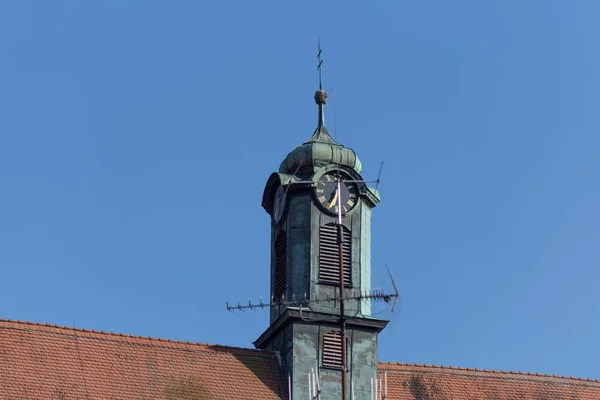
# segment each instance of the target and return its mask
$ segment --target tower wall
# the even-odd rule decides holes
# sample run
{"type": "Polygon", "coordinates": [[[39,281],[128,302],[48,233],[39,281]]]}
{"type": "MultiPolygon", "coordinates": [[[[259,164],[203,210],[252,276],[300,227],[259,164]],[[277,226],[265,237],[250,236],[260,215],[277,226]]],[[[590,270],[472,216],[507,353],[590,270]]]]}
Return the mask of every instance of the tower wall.
{"type": "MultiPolygon", "coordinates": [[[[332,329],[339,328],[333,325],[315,325],[296,323],[293,328],[293,352],[292,379],[293,400],[303,400],[309,398],[308,376],[313,368],[318,371],[321,390],[319,400],[339,400],[341,396],[341,369],[322,367],[323,336],[332,329]]],[[[370,386],[371,378],[375,379],[377,370],[377,333],[356,329],[347,329],[347,336],[349,345],[347,361],[349,367],[347,392],[350,393],[352,384],[355,395],[355,400],[371,400],[371,390],[370,386]]]]}
{"type": "MultiPolygon", "coordinates": [[[[302,300],[306,294],[307,299],[335,299],[338,295],[339,289],[338,285],[323,284],[319,282],[320,227],[330,223],[337,224],[337,218],[322,212],[312,199],[312,194],[307,191],[298,194],[290,193],[287,218],[277,226],[273,224],[271,244],[271,292],[275,291],[275,240],[281,231],[287,232],[287,260],[285,300],[302,300]]],[[[371,208],[362,199],[351,214],[343,218],[342,224],[351,231],[352,260],[351,264],[352,286],[346,288],[346,297],[355,297],[371,289],[371,233],[370,228],[371,208]]],[[[346,315],[359,315],[367,317],[371,315],[371,300],[347,300],[345,309],[346,315]]],[[[313,303],[312,310],[322,312],[339,313],[338,301],[313,303]]],[[[284,306],[271,309],[271,324],[285,310],[284,306]]]]}

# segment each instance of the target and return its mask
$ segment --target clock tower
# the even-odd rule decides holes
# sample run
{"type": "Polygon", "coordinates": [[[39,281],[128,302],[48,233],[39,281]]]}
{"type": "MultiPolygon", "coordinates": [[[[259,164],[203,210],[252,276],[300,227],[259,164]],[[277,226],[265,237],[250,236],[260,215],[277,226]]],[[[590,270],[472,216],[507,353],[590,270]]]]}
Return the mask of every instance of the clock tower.
{"type": "Polygon", "coordinates": [[[332,139],[325,125],[324,116],[327,93],[322,89],[317,91],[314,98],[318,108],[318,125],[311,138],[291,151],[285,158],[277,171],[268,178],[263,194],[262,205],[271,217],[271,263],[270,270],[272,303],[279,304],[271,307],[270,326],[254,343],[257,348],[279,351],[282,364],[292,383],[292,399],[306,399],[309,395],[309,375],[316,371],[321,400],[334,399],[339,400],[342,389],[342,344],[340,328],[340,277],[343,276],[345,337],[347,382],[347,393],[353,392],[356,400],[371,399],[371,381],[376,378],[378,334],[389,322],[371,317],[371,300],[359,298],[371,289],[371,243],[370,224],[372,211],[381,199],[376,190],[367,187],[361,176],[361,164],[355,152],[332,139]],[[337,224],[341,215],[341,236],[337,224]]]}

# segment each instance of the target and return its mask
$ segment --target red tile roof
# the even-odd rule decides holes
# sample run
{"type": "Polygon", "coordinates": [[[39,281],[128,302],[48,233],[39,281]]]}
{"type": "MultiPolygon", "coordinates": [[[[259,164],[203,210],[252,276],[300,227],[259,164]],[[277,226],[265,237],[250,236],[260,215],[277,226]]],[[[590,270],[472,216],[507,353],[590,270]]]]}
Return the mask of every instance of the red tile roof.
{"type": "MultiPolygon", "coordinates": [[[[128,399],[183,400],[210,399],[214,400],[241,399],[255,400],[287,399],[286,380],[273,352],[142,337],[34,323],[0,319],[0,400],[17,399],[56,399],[60,400],[83,399],[128,399]]],[[[492,371],[450,367],[389,363],[379,363],[379,374],[387,374],[389,400],[600,400],[600,381],[513,372],[492,371]]]]}
{"type": "Polygon", "coordinates": [[[272,352],[193,343],[181,342],[32,323],[0,319],[0,399],[164,399],[250,399],[263,400],[284,398],[287,390],[282,372],[272,352]]]}
{"type": "Polygon", "coordinates": [[[595,380],[526,373],[437,366],[393,363],[379,363],[378,369],[380,376],[387,374],[388,388],[388,399],[401,400],[543,400],[600,400],[600,381],[595,380]]]}

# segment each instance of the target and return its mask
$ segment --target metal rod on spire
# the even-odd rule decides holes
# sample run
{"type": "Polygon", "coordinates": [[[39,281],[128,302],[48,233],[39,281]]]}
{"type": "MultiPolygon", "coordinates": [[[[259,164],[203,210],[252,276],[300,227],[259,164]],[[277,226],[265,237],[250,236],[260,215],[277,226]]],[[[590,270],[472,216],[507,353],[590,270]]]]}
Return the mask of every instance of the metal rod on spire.
{"type": "Polygon", "coordinates": [[[318,62],[317,69],[319,73],[319,90],[322,90],[322,67],[323,61],[321,58],[322,49],[320,43],[320,35],[318,38],[318,55],[317,53],[318,62]]]}
{"type": "Polygon", "coordinates": [[[319,109],[318,122],[318,128],[319,128],[325,125],[324,120],[324,106],[327,100],[327,94],[322,88],[322,67],[323,61],[321,57],[322,51],[320,43],[320,36],[318,42],[318,51],[317,55],[318,63],[317,68],[319,75],[319,90],[315,94],[315,101],[318,105],[319,109]]]}

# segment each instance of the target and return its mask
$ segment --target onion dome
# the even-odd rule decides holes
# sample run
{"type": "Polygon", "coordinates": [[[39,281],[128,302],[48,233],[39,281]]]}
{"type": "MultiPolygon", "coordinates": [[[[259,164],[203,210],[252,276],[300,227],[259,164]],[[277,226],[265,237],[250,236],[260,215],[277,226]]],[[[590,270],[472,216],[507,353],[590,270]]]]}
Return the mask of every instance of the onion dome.
{"type": "Polygon", "coordinates": [[[332,164],[348,167],[354,169],[357,173],[361,173],[361,164],[355,152],[351,149],[347,148],[333,140],[325,126],[324,119],[324,107],[327,101],[327,92],[321,89],[315,93],[314,99],[319,108],[318,119],[318,125],[311,138],[306,142],[291,151],[280,165],[279,172],[285,174],[293,174],[297,171],[301,174],[313,173],[318,169],[324,166],[332,164]]]}

